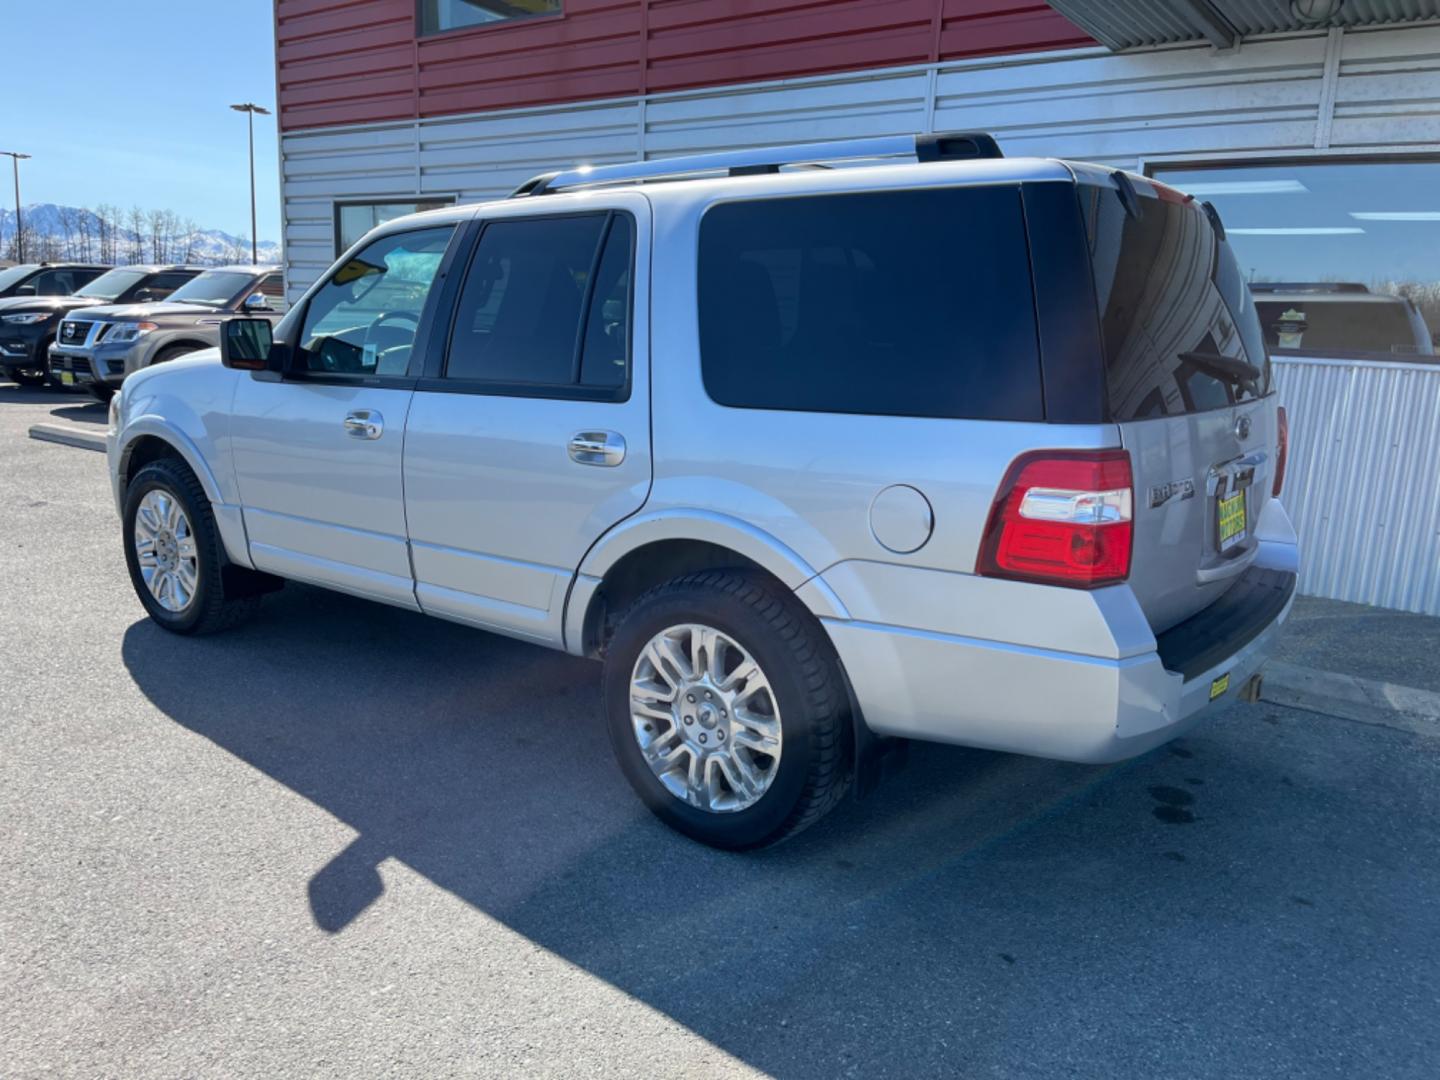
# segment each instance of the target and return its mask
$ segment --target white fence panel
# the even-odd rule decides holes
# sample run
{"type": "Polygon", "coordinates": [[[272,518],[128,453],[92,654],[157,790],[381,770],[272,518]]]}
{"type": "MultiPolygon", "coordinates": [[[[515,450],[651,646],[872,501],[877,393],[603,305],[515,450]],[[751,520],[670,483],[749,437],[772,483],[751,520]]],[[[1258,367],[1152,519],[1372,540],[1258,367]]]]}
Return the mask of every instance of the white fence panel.
{"type": "Polygon", "coordinates": [[[1279,358],[1274,365],[1280,399],[1289,414],[1292,441],[1283,498],[1300,536],[1302,565],[1299,589],[1304,594],[1440,616],[1440,365],[1404,364],[1279,358]]]}

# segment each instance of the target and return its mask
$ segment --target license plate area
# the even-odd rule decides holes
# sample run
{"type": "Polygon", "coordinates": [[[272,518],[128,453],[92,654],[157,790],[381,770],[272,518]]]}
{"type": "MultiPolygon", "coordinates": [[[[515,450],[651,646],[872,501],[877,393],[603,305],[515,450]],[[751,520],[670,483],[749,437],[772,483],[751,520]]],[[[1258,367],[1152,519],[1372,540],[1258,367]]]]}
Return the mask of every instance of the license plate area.
{"type": "Polygon", "coordinates": [[[75,378],[73,372],[66,370],[62,370],[59,374],[61,384],[65,386],[73,386],[75,382],[75,378]]]}
{"type": "Polygon", "coordinates": [[[1226,552],[1243,543],[1248,536],[1248,517],[1245,488],[1239,488],[1230,495],[1218,497],[1216,504],[1217,536],[1217,548],[1221,553],[1226,552]]]}

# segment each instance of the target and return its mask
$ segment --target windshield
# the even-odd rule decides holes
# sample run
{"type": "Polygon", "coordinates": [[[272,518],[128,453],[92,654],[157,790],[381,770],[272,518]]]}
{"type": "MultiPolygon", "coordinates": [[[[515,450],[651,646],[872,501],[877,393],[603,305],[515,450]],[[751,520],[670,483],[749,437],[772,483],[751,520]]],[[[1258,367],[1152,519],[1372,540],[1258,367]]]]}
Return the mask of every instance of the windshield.
{"type": "Polygon", "coordinates": [[[125,270],[117,269],[106,272],[75,293],[76,296],[107,301],[113,301],[147,276],[144,271],[125,270]]]}
{"type": "Polygon", "coordinates": [[[1272,349],[1317,353],[1344,352],[1374,352],[1390,354],[1430,354],[1434,350],[1403,303],[1368,300],[1347,300],[1316,296],[1297,296],[1290,299],[1257,300],[1256,304],[1267,343],[1272,349]]]}
{"type": "Polygon", "coordinates": [[[25,278],[39,268],[32,264],[22,264],[0,271],[0,292],[4,291],[10,287],[24,280],[25,278]]]}
{"type": "Polygon", "coordinates": [[[208,271],[198,275],[168,296],[170,302],[180,302],[219,307],[226,305],[254,279],[254,275],[241,272],[208,271]]]}

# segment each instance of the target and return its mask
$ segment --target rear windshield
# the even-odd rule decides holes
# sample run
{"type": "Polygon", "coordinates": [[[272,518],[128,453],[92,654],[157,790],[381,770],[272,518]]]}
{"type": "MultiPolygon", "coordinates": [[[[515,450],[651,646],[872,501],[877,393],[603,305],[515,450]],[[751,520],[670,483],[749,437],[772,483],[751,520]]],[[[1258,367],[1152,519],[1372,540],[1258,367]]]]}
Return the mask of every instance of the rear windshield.
{"type": "Polygon", "coordinates": [[[699,258],[699,306],[702,371],[707,392],[718,403],[735,407],[927,417],[1040,420],[1043,410],[1032,288],[1018,187],[1008,186],[833,195],[726,203],[713,206],[702,219],[699,258]]]}
{"type": "Polygon", "coordinates": [[[1084,184],[1079,189],[1089,239],[1105,355],[1110,411],[1116,421],[1209,411],[1270,393],[1269,363],[1257,313],[1228,243],[1219,240],[1200,204],[1158,197],[1152,184],[1136,179],[1137,211],[1129,214],[1114,186],[1084,184]]]}
{"type": "Polygon", "coordinates": [[[1266,343],[1271,349],[1297,351],[1312,355],[1331,353],[1375,352],[1391,354],[1429,353],[1432,349],[1419,333],[1423,328],[1402,301],[1340,299],[1323,296],[1297,296],[1286,299],[1257,299],[1256,303],[1266,343]]]}

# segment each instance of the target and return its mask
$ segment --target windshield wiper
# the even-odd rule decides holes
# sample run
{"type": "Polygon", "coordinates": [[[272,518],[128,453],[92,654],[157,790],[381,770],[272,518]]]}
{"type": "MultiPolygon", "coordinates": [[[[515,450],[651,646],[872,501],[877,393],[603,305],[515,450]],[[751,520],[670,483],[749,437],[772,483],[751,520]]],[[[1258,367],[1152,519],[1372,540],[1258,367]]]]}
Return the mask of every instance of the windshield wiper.
{"type": "Polygon", "coordinates": [[[1238,358],[1212,352],[1200,351],[1178,353],[1178,358],[1190,364],[1215,378],[1232,383],[1257,382],[1262,376],[1262,372],[1252,364],[1238,358]]]}

